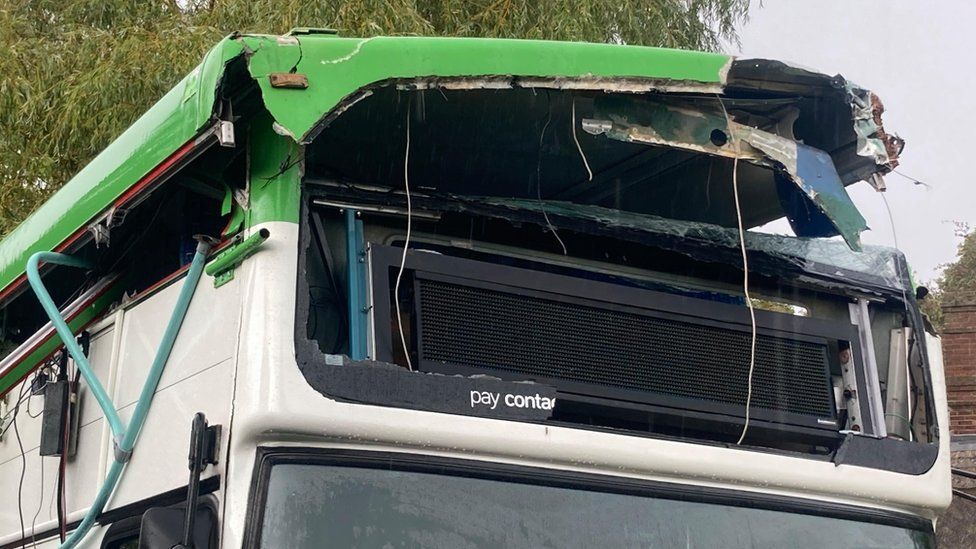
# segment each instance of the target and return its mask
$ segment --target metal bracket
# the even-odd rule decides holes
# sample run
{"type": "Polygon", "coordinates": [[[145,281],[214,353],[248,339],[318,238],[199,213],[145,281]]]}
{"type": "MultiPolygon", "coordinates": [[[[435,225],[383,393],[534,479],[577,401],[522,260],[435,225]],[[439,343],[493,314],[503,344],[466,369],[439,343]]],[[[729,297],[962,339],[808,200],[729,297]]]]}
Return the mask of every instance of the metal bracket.
{"type": "Polygon", "coordinates": [[[0,442],[2,442],[4,434],[6,431],[7,426],[12,419],[12,417],[7,418],[10,411],[10,407],[8,401],[8,396],[12,393],[7,393],[0,397],[0,442]]]}
{"type": "Polygon", "coordinates": [[[270,235],[268,229],[260,229],[249,237],[239,241],[216,256],[205,268],[206,274],[214,277],[214,287],[218,288],[234,279],[234,270],[246,259],[256,252],[270,235]]]}
{"type": "Polygon", "coordinates": [[[124,463],[128,462],[131,458],[133,453],[132,450],[124,451],[120,448],[119,440],[113,440],[113,446],[115,461],[120,463],[124,463]]]}
{"type": "Polygon", "coordinates": [[[229,269],[214,276],[214,287],[218,288],[226,284],[234,279],[234,269],[229,269]]]}
{"type": "Polygon", "coordinates": [[[886,192],[886,184],[884,179],[882,175],[878,173],[874,173],[868,178],[867,182],[878,192],[886,192]]]}
{"type": "Polygon", "coordinates": [[[235,140],[234,125],[232,121],[221,120],[218,124],[216,135],[220,146],[232,148],[236,145],[235,140]]]}
{"type": "Polygon", "coordinates": [[[119,208],[113,208],[87,227],[92,234],[96,247],[106,246],[110,246],[110,239],[111,229],[115,228],[123,224],[128,210],[119,208]]]}

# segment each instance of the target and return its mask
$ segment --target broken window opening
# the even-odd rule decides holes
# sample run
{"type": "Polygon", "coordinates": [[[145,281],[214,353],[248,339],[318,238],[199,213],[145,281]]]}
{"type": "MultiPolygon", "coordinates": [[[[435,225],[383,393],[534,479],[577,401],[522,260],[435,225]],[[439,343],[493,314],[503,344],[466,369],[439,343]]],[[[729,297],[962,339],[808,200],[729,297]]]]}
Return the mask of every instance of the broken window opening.
{"type": "MultiPolygon", "coordinates": [[[[631,358],[641,368],[613,382],[557,356],[557,349],[574,345],[575,339],[559,339],[564,328],[595,347],[607,344],[605,356],[625,353],[626,325],[643,326],[634,333],[651,333],[662,314],[684,326],[725,313],[740,332],[745,305],[731,178],[730,138],[749,133],[751,142],[739,167],[744,225],[749,229],[786,216],[800,237],[747,233],[751,291],[759,304],[764,352],[771,353],[755,412],[768,415],[749,444],[833,460],[848,433],[929,443],[937,438],[928,410],[924,369],[909,367],[909,337],[900,348],[893,342],[916,326],[916,304],[904,302],[909,285],[899,253],[873,246],[854,252],[859,214],[844,204],[850,170],[835,171],[829,151],[846,151],[848,133],[826,131],[810,121],[817,98],[783,94],[770,98],[751,91],[723,99],[733,121],[715,118],[719,100],[709,95],[623,94],[561,89],[412,89],[390,85],[375,87],[334,118],[307,147],[302,246],[306,276],[298,291],[308,305],[299,325],[300,364],[309,366],[325,354],[333,364],[349,364],[349,330],[342,303],[350,302],[343,211],[356,211],[364,232],[361,254],[369,269],[367,362],[359,364],[418,366],[421,373],[481,374],[507,380],[554,384],[561,397],[549,421],[722,443],[735,442],[743,403],[721,392],[746,385],[735,370],[743,361],[725,364],[724,383],[695,397],[720,403],[706,410],[680,403],[648,405],[641,395],[593,396],[596,385],[630,391],[643,382],[626,376],[653,366],[631,358]],[[518,301],[524,310],[560,310],[555,303],[583,306],[561,323],[514,346],[536,359],[495,357],[493,362],[432,357],[431,320],[423,316],[435,278],[457,296],[477,294],[490,301],[455,319],[457,326],[475,323],[480,312],[518,301]],[[406,119],[411,118],[410,192],[413,229],[398,302],[393,292],[402,252],[407,204],[403,188],[406,119]],[[820,424],[783,419],[798,411],[796,391],[822,395],[820,424]],[[800,360],[799,341],[812,342],[821,365],[799,374],[800,360]],[[598,329],[573,325],[575,316],[597,319],[621,333],[602,341],[598,329]],[[820,174],[833,173],[831,187],[811,186],[811,162],[819,162],[820,174]],[[867,323],[852,317],[850,306],[869,299],[867,323]],[[653,140],[640,135],[642,115],[657,123],[653,140]],[[688,126],[687,117],[724,123],[725,132],[709,125],[688,126]],[[632,296],[635,303],[605,301],[602,293],[632,296]],[[546,281],[564,290],[532,289],[531,280],[546,281]],[[654,301],[682,304],[662,313],[654,308],[654,301]],[[615,109],[637,115],[599,118],[615,109]],[[666,138],[662,120],[675,122],[666,138]],[[548,336],[559,342],[553,349],[542,343],[548,336]],[[848,240],[810,237],[841,234],[848,240]]],[[[689,398],[690,375],[666,390],[645,379],[642,390],[689,398]]],[[[720,330],[699,341],[735,338],[720,330]]],[[[667,337],[645,353],[668,348],[667,337]]],[[[701,369],[722,361],[717,357],[699,363],[701,369]]],[[[376,401],[350,392],[338,397],[376,401]]],[[[608,359],[606,368],[627,368],[608,359]]],[[[740,342],[723,351],[734,356],[740,342]]]]}

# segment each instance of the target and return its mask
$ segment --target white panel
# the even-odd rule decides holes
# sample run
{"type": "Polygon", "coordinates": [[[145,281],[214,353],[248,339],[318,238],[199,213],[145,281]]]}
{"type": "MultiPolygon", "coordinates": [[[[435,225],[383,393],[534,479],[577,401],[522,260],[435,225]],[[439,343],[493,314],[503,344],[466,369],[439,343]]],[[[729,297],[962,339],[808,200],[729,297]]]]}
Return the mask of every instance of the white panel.
{"type": "MultiPolygon", "coordinates": [[[[105,476],[105,471],[111,451],[111,433],[102,411],[86,382],[82,378],[79,385],[79,407],[81,411],[76,453],[68,462],[65,486],[67,509],[68,513],[89,508],[105,476]]],[[[93,371],[110,396],[113,392],[113,374],[117,359],[115,355],[118,349],[121,332],[115,323],[124,319],[124,312],[118,311],[113,315],[114,321],[107,321],[104,327],[92,333],[89,352],[89,361],[93,371]]]]}
{"type": "MultiPolygon", "coordinates": [[[[230,416],[230,401],[232,394],[234,360],[227,360],[190,378],[157,392],[134,453],[108,508],[115,508],[166,491],[185,486],[188,480],[187,458],[191,420],[195,412],[204,412],[210,424],[220,424],[228,429],[230,416]]],[[[128,422],[135,406],[131,405],[119,411],[123,421],[128,422]]],[[[225,429],[221,443],[226,444],[228,433],[225,429]]],[[[208,470],[203,476],[210,476],[208,470]]]]}
{"type": "MultiPolygon", "coordinates": [[[[159,384],[161,389],[232,357],[235,353],[239,318],[238,284],[235,280],[218,289],[214,289],[211,276],[202,276],[159,384]]],[[[117,386],[114,397],[117,407],[121,408],[136,402],[157,349],[183,283],[181,279],[126,312],[118,370],[117,386]]]]}
{"type": "MultiPolygon", "coordinates": [[[[109,505],[113,508],[185,485],[187,478],[186,460],[190,421],[195,412],[203,411],[211,422],[228,425],[239,314],[238,282],[233,282],[215,290],[210,277],[204,276],[200,282],[161,380],[152,407],[135,452],[109,505]]],[[[183,281],[179,281],[126,311],[115,313],[114,320],[105,320],[92,335],[90,357],[92,368],[118,408],[124,424],[128,422],[183,281]]],[[[112,441],[103,413],[83,380],[80,386],[80,425],[77,455],[68,462],[66,492],[68,510],[76,515],[89,507],[104,478],[112,456],[112,441]]],[[[18,423],[27,453],[28,467],[24,483],[23,506],[28,529],[39,504],[41,511],[36,521],[47,529],[56,518],[54,495],[58,458],[45,458],[44,494],[41,490],[39,444],[41,418],[29,419],[23,407],[18,423]]],[[[0,442],[0,483],[4,504],[0,505],[0,545],[21,537],[16,501],[21,466],[20,452],[12,435],[0,442]]],[[[34,397],[31,402],[32,412],[39,413],[43,406],[43,398],[34,397]]]]}
{"type": "MultiPolygon", "coordinates": [[[[17,426],[25,450],[29,451],[39,446],[41,427],[41,417],[33,418],[29,417],[28,413],[38,415],[42,412],[44,400],[42,395],[29,397],[29,411],[27,400],[21,406],[17,418],[17,426]]],[[[15,459],[19,460],[20,451],[14,429],[11,424],[0,442],[0,465],[15,459]]],[[[6,396],[8,405],[12,413],[23,385],[18,383],[6,396]]],[[[7,485],[0,482],[4,489],[4,495],[6,495],[7,485]]]]}
{"type": "Polygon", "coordinates": [[[95,496],[104,476],[100,468],[104,462],[104,453],[102,444],[103,427],[105,423],[104,419],[99,419],[80,428],[78,438],[78,448],[75,456],[69,460],[66,475],[66,504],[69,512],[88,508],[95,496]]]}
{"type": "MultiPolygon", "coordinates": [[[[89,361],[92,369],[107,391],[111,394],[110,379],[110,372],[115,341],[117,337],[115,324],[110,325],[91,336],[89,352],[89,361]]],[[[91,392],[86,382],[81,378],[79,392],[81,399],[81,425],[89,424],[104,416],[96,400],[91,396],[91,392]]]]}
{"type": "MultiPolygon", "coordinates": [[[[20,500],[25,522],[24,526],[26,533],[30,535],[32,520],[36,526],[56,518],[56,508],[51,505],[56,481],[58,459],[53,457],[39,457],[36,441],[31,449],[27,449],[22,496],[20,500]],[[42,487],[42,469],[43,471],[43,490],[42,487]]],[[[0,539],[8,541],[21,538],[20,521],[17,502],[22,468],[22,461],[18,452],[15,458],[0,464],[0,486],[4,486],[3,503],[0,507],[0,539]]],[[[12,446],[17,447],[15,439],[12,446]]]]}
{"type": "MultiPolygon", "coordinates": [[[[187,460],[190,423],[195,412],[203,411],[211,424],[229,424],[239,318],[239,282],[235,280],[215,290],[211,276],[202,276],[160,381],[147,419],[121,481],[108,506],[113,508],[185,485],[188,479],[187,460]]],[[[121,339],[121,351],[118,359],[114,399],[124,424],[128,424],[183,282],[179,281],[126,311],[121,339]]]]}
{"type": "MultiPolygon", "coordinates": [[[[58,457],[40,457],[38,452],[42,419],[39,415],[43,408],[44,400],[41,394],[30,399],[30,413],[39,416],[33,419],[29,415],[26,401],[22,406],[18,418],[18,426],[26,454],[27,462],[22,501],[26,523],[25,528],[29,530],[35,513],[40,509],[35,526],[56,520],[55,490],[58,462],[58,457]],[[44,467],[43,491],[41,473],[42,462],[44,467]]],[[[100,465],[103,461],[103,426],[102,413],[86,384],[82,379],[79,389],[81,416],[77,455],[68,462],[65,491],[69,510],[89,507],[101,478],[100,465]]],[[[5,504],[0,506],[0,539],[19,539],[20,526],[17,505],[17,490],[20,480],[21,464],[20,451],[12,428],[0,443],[0,485],[4,488],[1,496],[5,504]]],[[[110,324],[92,336],[90,354],[91,366],[104,384],[108,383],[115,327],[110,324]]],[[[22,387],[18,385],[7,398],[13,404],[22,387]]]]}

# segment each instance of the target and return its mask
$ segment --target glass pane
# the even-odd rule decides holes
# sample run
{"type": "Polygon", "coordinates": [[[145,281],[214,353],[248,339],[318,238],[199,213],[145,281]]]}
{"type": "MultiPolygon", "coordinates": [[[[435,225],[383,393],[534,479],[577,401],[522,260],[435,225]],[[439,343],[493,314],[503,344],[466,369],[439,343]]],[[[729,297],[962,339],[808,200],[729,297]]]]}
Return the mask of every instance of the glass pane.
{"type": "Polygon", "coordinates": [[[322,548],[573,548],[618,547],[675,548],[811,548],[834,547],[867,548],[934,548],[932,535],[896,527],[782,512],[497,481],[410,472],[283,463],[272,468],[261,539],[262,547],[322,548]]]}

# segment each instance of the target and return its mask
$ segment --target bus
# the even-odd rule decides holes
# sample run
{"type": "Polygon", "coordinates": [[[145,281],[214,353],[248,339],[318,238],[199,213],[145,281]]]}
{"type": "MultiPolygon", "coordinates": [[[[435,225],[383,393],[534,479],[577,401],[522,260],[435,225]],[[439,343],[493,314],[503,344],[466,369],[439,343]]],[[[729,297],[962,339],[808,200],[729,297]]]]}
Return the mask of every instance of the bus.
{"type": "Polygon", "coordinates": [[[947,402],[939,339],[918,308],[923,296],[901,251],[860,242],[867,224],[845,189],[857,183],[882,191],[905,143],[882,125],[883,105],[877,95],[845,79],[773,60],[624,45],[518,40],[405,37],[346,38],[328,30],[301,27],[281,36],[234,34],[219,42],[187,76],[0,243],[0,300],[4,357],[0,363],[0,546],[121,548],[534,547],[935,547],[935,521],[951,500],[947,402]]]}

